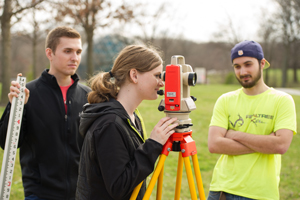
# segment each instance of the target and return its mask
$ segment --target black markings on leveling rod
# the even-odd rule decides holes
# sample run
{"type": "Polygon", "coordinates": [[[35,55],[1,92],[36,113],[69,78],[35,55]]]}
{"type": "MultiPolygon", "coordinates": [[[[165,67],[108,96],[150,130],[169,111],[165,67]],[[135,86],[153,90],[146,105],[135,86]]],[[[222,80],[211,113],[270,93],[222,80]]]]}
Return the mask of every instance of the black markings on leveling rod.
{"type": "Polygon", "coordinates": [[[3,157],[1,172],[0,181],[0,200],[9,200],[11,190],[13,174],[16,157],[18,143],[21,125],[23,113],[25,97],[25,93],[24,89],[26,82],[26,78],[18,76],[17,81],[21,85],[20,92],[17,99],[15,96],[12,101],[8,126],[4,152],[3,157]]]}

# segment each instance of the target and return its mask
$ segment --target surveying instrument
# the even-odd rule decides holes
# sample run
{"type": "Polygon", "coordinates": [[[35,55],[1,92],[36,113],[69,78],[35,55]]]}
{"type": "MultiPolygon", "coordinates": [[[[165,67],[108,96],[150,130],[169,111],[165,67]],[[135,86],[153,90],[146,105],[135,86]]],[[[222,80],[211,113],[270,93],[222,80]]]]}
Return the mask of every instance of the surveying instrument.
{"type": "Polygon", "coordinates": [[[24,107],[25,95],[25,90],[24,92],[26,82],[26,78],[18,75],[17,80],[21,87],[17,98],[13,97],[11,105],[9,120],[6,138],[2,164],[0,179],[0,200],[9,200],[11,190],[13,174],[16,157],[19,137],[22,121],[24,107]]]}
{"type": "MultiPolygon", "coordinates": [[[[166,71],[162,73],[162,80],[165,81],[165,92],[161,90],[157,94],[165,95],[165,99],[161,100],[158,110],[166,113],[167,117],[175,118],[176,116],[178,125],[175,129],[175,131],[169,138],[163,147],[163,149],[146,191],[142,200],[148,200],[154,187],[156,181],[158,180],[157,188],[156,199],[160,200],[162,195],[163,173],[164,162],[170,151],[174,151],[179,152],[177,171],[175,194],[174,200],[180,200],[180,193],[183,168],[183,163],[184,161],[191,197],[192,200],[197,200],[197,195],[194,182],[189,156],[193,157],[192,158],[194,169],[199,195],[201,200],[205,200],[205,196],[197,155],[196,144],[191,136],[193,131],[189,128],[192,126],[191,120],[189,117],[189,113],[196,108],[195,102],[196,98],[190,95],[190,90],[189,86],[195,86],[197,79],[197,74],[193,71],[191,66],[186,64],[183,56],[176,55],[171,57],[171,64],[166,66],[166,71]]],[[[134,190],[130,199],[131,200],[135,200],[143,183],[140,183],[134,190]]]]}

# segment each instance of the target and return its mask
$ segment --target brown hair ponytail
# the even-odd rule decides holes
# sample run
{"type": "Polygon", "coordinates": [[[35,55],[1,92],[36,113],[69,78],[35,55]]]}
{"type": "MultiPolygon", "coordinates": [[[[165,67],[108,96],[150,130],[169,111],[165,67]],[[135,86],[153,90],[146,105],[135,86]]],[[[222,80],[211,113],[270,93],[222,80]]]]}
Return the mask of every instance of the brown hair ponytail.
{"type": "Polygon", "coordinates": [[[93,103],[97,103],[104,102],[109,100],[109,98],[116,98],[118,93],[118,88],[114,83],[109,72],[101,72],[93,76],[89,81],[89,86],[90,84],[92,90],[88,95],[88,102],[92,104],[93,103]]]}

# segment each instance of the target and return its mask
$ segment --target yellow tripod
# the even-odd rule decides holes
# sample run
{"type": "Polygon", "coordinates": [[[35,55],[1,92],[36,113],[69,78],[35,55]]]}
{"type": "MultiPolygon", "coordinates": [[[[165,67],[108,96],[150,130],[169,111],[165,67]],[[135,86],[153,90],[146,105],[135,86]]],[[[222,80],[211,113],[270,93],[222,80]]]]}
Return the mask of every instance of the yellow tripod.
{"type": "MultiPolygon", "coordinates": [[[[192,200],[197,200],[197,196],[190,162],[189,156],[192,156],[193,165],[198,189],[200,200],[205,200],[205,195],[199,166],[197,157],[197,153],[195,141],[191,138],[192,131],[189,132],[179,133],[176,132],[172,134],[164,146],[157,165],[155,170],[150,181],[147,189],[143,198],[143,200],[148,200],[154,187],[155,183],[158,179],[156,199],[161,200],[162,193],[163,175],[163,171],[164,163],[170,151],[182,151],[179,153],[176,184],[174,200],[180,200],[180,193],[182,176],[183,168],[183,163],[184,161],[188,180],[188,182],[192,200]]],[[[139,192],[142,183],[140,183],[134,190],[130,199],[131,200],[135,200],[139,192]]]]}

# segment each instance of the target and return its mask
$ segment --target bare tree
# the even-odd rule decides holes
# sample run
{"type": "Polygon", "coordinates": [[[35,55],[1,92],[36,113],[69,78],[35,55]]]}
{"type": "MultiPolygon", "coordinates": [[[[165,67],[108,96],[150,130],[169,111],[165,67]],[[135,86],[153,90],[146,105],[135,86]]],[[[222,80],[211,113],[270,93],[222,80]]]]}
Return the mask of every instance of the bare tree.
{"type": "MultiPolygon", "coordinates": [[[[278,32],[275,30],[277,30],[276,23],[273,17],[266,17],[262,19],[259,31],[258,30],[258,34],[262,39],[263,46],[264,52],[264,56],[271,64],[272,62],[273,56],[273,52],[276,42],[276,41],[278,38],[278,32]]],[[[269,72],[267,69],[264,73],[265,77],[265,81],[268,85],[269,83],[269,72]]],[[[262,17],[263,17],[267,14],[263,11],[262,17]]]]}
{"type": "Polygon", "coordinates": [[[241,38],[239,31],[238,33],[238,29],[234,26],[232,19],[228,13],[227,16],[227,22],[224,23],[219,25],[220,29],[216,32],[213,35],[213,36],[216,40],[217,41],[227,41],[230,45],[234,45],[241,41],[242,36],[241,38]]]}
{"type": "Polygon", "coordinates": [[[291,52],[291,58],[292,56],[290,64],[292,66],[293,70],[293,83],[297,84],[299,82],[297,74],[297,72],[299,68],[299,63],[300,65],[298,57],[300,52],[300,39],[299,41],[298,39],[294,41],[291,46],[292,51],[291,52]]]}
{"type": "MultiPolygon", "coordinates": [[[[94,31],[99,27],[104,27],[108,26],[112,24],[114,20],[124,21],[128,21],[134,17],[133,12],[133,7],[126,4],[124,2],[118,5],[112,5],[111,1],[105,0],[84,0],[86,1],[78,0],[65,0],[63,1],[59,1],[55,4],[59,6],[57,8],[60,14],[58,16],[64,17],[64,19],[68,16],[72,18],[71,22],[75,25],[80,25],[84,30],[86,35],[87,43],[87,74],[88,76],[92,75],[94,71],[93,54],[93,47],[94,31]]],[[[58,18],[56,20],[64,20],[58,18]]]]}
{"type": "Polygon", "coordinates": [[[37,48],[39,43],[45,39],[46,35],[55,22],[55,21],[51,20],[49,20],[54,18],[54,13],[52,13],[49,9],[49,4],[50,3],[46,2],[44,4],[40,4],[28,10],[28,14],[23,21],[25,25],[23,28],[20,28],[20,34],[25,37],[30,41],[32,50],[32,66],[30,74],[30,78],[34,79],[38,77],[39,75],[39,71],[37,65],[37,58],[41,52],[38,52],[37,48]],[[28,26],[29,24],[32,29],[28,31],[28,26]]]}
{"type": "Polygon", "coordinates": [[[295,23],[295,35],[296,35],[295,39],[293,43],[293,51],[292,49],[293,55],[293,59],[292,63],[293,69],[293,81],[294,83],[298,83],[299,81],[298,82],[297,70],[299,69],[299,65],[300,65],[298,57],[300,49],[300,0],[294,0],[294,5],[295,13],[294,11],[295,23]]]}
{"type": "Polygon", "coordinates": [[[25,3],[21,4],[18,0],[4,0],[3,4],[0,7],[2,10],[2,15],[0,16],[1,24],[2,46],[2,57],[1,61],[2,71],[2,94],[0,99],[0,103],[3,104],[7,101],[6,96],[6,95],[9,91],[10,80],[11,76],[11,27],[18,22],[21,18],[20,14],[26,10],[30,8],[34,7],[44,1],[45,0],[33,0],[29,3],[25,3]],[[14,20],[12,23],[12,18],[14,18],[14,20]]]}
{"type": "Polygon", "coordinates": [[[42,36],[44,35],[40,29],[40,26],[42,22],[40,22],[37,20],[36,13],[37,12],[36,8],[33,8],[32,11],[32,21],[29,23],[31,24],[33,29],[31,34],[26,34],[27,38],[31,41],[32,51],[32,70],[31,68],[32,77],[33,79],[37,78],[37,64],[36,66],[37,60],[37,47],[38,43],[42,40],[42,36]]]}
{"type": "Polygon", "coordinates": [[[157,36],[158,30],[160,25],[159,22],[167,13],[165,12],[166,10],[167,4],[163,2],[153,14],[149,13],[148,6],[150,5],[145,5],[145,4],[140,6],[141,9],[138,12],[140,13],[137,15],[141,16],[139,18],[135,18],[134,21],[138,26],[138,28],[142,31],[142,35],[137,38],[140,39],[146,44],[153,44],[154,40],[157,36]]]}
{"type": "MultiPolygon", "coordinates": [[[[278,15],[279,22],[281,27],[281,39],[284,45],[284,62],[282,66],[282,87],[286,87],[287,79],[287,71],[292,62],[291,52],[293,52],[292,48],[293,48],[294,44],[296,44],[299,39],[299,14],[300,10],[298,9],[299,7],[298,1],[292,0],[276,0],[280,8],[278,15]]],[[[296,67],[298,66],[294,65],[294,72],[298,71],[297,70],[296,67]]]]}
{"type": "Polygon", "coordinates": [[[168,61],[170,56],[169,53],[172,48],[174,48],[173,43],[173,42],[175,39],[176,38],[172,38],[169,33],[168,30],[166,30],[162,32],[159,38],[155,38],[155,45],[157,42],[157,46],[159,46],[162,52],[161,52],[163,60],[167,62],[167,63],[164,64],[169,64],[170,61],[168,61]]]}
{"type": "Polygon", "coordinates": [[[184,19],[184,15],[178,15],[180,9],[174,4],[170,4],[167,2],[162,2],[159,4],[150,1],[144,4],[139,4],[139,8],[134,10],[138,18],[134,18],[132,23],[127,24],[127,28],[129,25],[131,29],[138,30],[134,33],[135,37],[147,45],[152,45],[154,44],[160,47],[164,52],[168,51],[165,41],[169,40],[177,39],[183,36],[184,30],[181,26],[182,26],[182,19],[184,19]],[[161,41],[158,43],[156,42],[161,41]]]}

